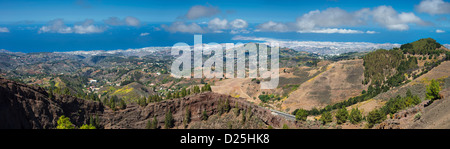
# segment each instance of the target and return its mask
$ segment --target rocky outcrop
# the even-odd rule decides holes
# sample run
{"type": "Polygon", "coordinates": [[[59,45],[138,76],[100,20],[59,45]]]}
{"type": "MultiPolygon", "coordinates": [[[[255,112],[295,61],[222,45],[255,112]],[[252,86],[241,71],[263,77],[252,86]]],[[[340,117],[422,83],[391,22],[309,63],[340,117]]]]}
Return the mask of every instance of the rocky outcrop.
{"type": "Polygon", "coordinates": [[[101,114],[103,111],[103,105],[100,103],[79,99],[71,96],[57,96],[50,99],[48,93],[43,88],[32,86],[28,86],[24,84],[0,78],[0,129],[47,129],[56,128],[58,118],[63,115],[64,115],[70,118],[71,122],[78,126],[80,126],[89,122],[89,117],[97,113],[101,114]]]}
{"type": "Polygon", "coordinates": [[[241,98],[236,98],[226,95],[209,92],[187,96],[187,97],[163,101],[155,103],[151,103],[144,107],[139,106],[135,104],[131,104],[125,109],[114,112],[108,108],[97,102],[80,99],[70,96],[63,95],[50,98],[48,93],[42,87],[31,86],[0,78],[0,129],[51,129],[56,128],[58,118],[63,115],[70,118],[71,122],[77,126],[89,123],[89,118],[97,114],[100,121],[100,125],[105,128],[120,129],[144,129],[149,119],[156,117],[159,123],[158,126],[163,126],[166,112],[170,110],[173,114],[175,122],[175,128],[182,128],[186,109],[187,107],[191,112],[191,122],[201,121],[202,112],[206,110],[209,115],[213,115],[218,113],[218,106],[228,100],[230,107],[234,109],[237,102],[237,108],[244,110],[251,109],[251,113],[266,124],[276,128],[281,128],[283,124],[287,124],[292,128],[296,125],[295,122],[288,121],[282,117],[272,114],[270,110],[260,107],[241,98]]]}
{"type": "Polygon", "coordinates": [[[289,124],[293,125],[292,123],[279,116],[273,115],[270,110],[260,107],[248,102],[242,98],[236,98],[226,95],[210,92],[206,93],[191,95],[184,98],[180,98],[171,100],[167,100],[156,103],[148,104],[145,108],[134,104],[126,108],[126,109],[114,112],[108,110],[104,113],[102,122],[105,128],[122,129],[120,128],[131,129],[144,129],[148,121],[156,117],[158,121],[158,126],[164,126],[165,115],[167,111],[171,110],[175,121],[175,128],[182,128],[186,109],[187,107],[191,112],[191,122],[201,121],[202,112],[206,110],[209,115],[213,115],[218,113],[218,107],[221,102],[228,100],[231,108],[235,108],[236,101],[238,104],[238,108],[242,110],[251,109],[253,116],[255,116],[262,120],[263,122],[276,128],[281,128],[283,124],[289,124]]]}

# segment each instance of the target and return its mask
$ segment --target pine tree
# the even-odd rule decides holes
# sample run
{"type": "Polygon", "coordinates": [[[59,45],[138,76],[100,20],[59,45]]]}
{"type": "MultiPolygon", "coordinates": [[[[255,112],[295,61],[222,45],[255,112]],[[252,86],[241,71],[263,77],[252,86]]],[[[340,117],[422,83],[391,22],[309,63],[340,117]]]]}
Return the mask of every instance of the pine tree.
{"type": "Polygon", "coordinates": [[[233,110],[236,117],[239,116],[240,112],[240,110],[238,106],[238,102],[236,100],[235,105],[233,110]]]}
{"type": "Polygon", "coordinates": [[[318,120],[322,121],[322,122],[324,125],[330,122],[332,122],[332,116],[330,112],[328,111],[323,113],[322,112],[321,118],[318,120]]]}
{"type": "Polygon", "coordinates": [[[345,107],[342,107],[342,108],[338,110],[338,113],[337,111],[335,118],[336,116],[337,124],[342,124],[346,122],[348,118],[348,114],[349,116],[348,112],[345,107]]]}
{"type": "Polygon", "coordinates": [[[227,98],[225,102],[224,109],[225,112],[228,113],[230,109],[229,99],[227,98]]]}
{"type": "Polygon", "coordinates": [[[437,81],[433,79],[430,84],[427,88],[426,91],[427,91],[426,96],[426,98],[431,100],[432,101],[433,101],[440,98],[439,93],[441,89],[439,83],[438,81],[437,83],[437,81]]]}
{"type": "Polygon", "coordinates": [[[174,125],[174,121],[171,110],[169,109],[167,113],[166,111],[165,120],[165,129],[168,129],[173,127],[174,125]]]}
{"type": "Polygon", "coordinates": [[[201,119],[206,121],[208,119],[208,115],[205,109],[202,113],[202,118],[201,119]]]}
{"type": "Polygon", "coordinates": [[[185,129],[187,126],[187,124],[189,124],[191,120],[191,113],[189,109],[189,107],[184,108],[186,109],[185,112],[185,117],[183,123],[184,121],[185,129]]]}
{"type": "Polygon", "coordinates": [[[122,109],[126,109],[127,106],[124,100],[122,99],[120,99],[120,101],[119,108],[122,109]]]}
{"type": "Polygon", "coordinates": [[[360,122],[361,122],[362,118],[362,116],[361,111],[357,108],[353,108],[350,113],[350,121],[352,124],[356,124],[360,122]]]}

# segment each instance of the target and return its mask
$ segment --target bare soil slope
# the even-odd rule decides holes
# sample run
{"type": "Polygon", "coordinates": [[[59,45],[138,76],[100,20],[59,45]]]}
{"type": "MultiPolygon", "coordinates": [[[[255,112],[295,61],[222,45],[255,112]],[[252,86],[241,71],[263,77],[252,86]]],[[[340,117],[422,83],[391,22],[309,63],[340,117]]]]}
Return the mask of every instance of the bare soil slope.
{"type": "Polygon", "coordinates": [[[346,60],[333,63],[329,65],[327,71],[324,72],[302,84],[300,86],[296,91],[292,92],[289,96],[284,102],[282,106],[283,110],[291,112],[297,108],[301,108],[309,110],[315,107],[319,108],[331,104],[341,101],[346,100],[351,97],[361,94],[362,90],[366,89],[367,87],[362,85],[363,75],[364,70],[362,58],[357,60],[346,60]]]}

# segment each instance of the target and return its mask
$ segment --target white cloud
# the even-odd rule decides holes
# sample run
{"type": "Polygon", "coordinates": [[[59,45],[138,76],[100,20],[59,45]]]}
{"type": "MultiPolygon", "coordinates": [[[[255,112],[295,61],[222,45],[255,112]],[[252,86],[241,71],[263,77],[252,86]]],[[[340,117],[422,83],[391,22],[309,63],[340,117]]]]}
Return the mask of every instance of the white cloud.
{"type": "Polygon", "coordinates": [[[228,24],[232,27],[230,28],[239,29],[246,28],[248,27],[248,23],[244,20],[240,19],[236,19],[232,21],[228,24]]]}
{"type": "Polygon", "coordinates": [[[394,10],[391,6],[380,6],[376,8],[371,12],[374,20],[375,21],[381,25],[382,25],[391,30],[408,30],[409,28],[409,23],[421,24],[425,24],[425,22],[418,17],[413,13],[407,13],[403,12],[399,14],[398,12],[394,10]]]}
{"type": "Polygon", "coordinates": [[[186,18],[192,20],[205,17],[210,17],[215,15],[221,12],[220,11],[217,7],[210,6],[212,5],[207,6],[199,5],[194,5],[196,6],[192,6],[187,13],[187,14],[180,18],[186,18]]]}
{"type": "Polygon", "coordinates": [[[228,21],[226,19],[220,20],[219,18],[215,18],[211,20],[208,23],[208,28],[214,30],[212,31],[217,31],[227,29],[228,27],[228,21]]]}
{"type": "Polygon", "coordinates": [[[147,36],[151,33],[144,32],[146,33],[141,33],[140,36],[147,36]]]}
{"type": "Polygon", "coordinates": [[[424,0],[420,2],[420,4],[415,6],[415,9],[419,12],[426,13],[434,15],[435,14],[446,14],[450,13],[450,4],[449,2],[445,2],[442,0],[424,0]]]}
{"type": "Polygon", "coordinates": [[[310,30],[315,29],[319,27],[330,27],[349,26],[353,26],[365,23],[356,15],[360,13],[350,13],[346,11],[339,8],[328,8],[327,10],[321,11],[318,10],[312,11],[296,19],[296,24],[299,30],[310,30]]]}
{"type": "Polygon", "coordinates": [[[122,21],[120,18],[116,17],[111,17],[105,20],[103,20],[104,23],[109,25],[116,26],[121,26],[125,25],[130,26],[140,26],[141,24],[140,20],[134,17],[130,16],[127,16],[129,17],[125,17],[122,21]]]}
{"type": "MultiPolygon", "coordinates": [[[[369,8],[364,8],[360,10],[352,12],[348,12],[339,8],[329,8],[323,11],[315,10],[307,13],[297,18],[295,22],[285,23],[279,23],[271,21],[258,25],[256,31],[264,31],[283,32],[294,31],[302,33],[363,33],[365,32],[349,29],[337,29],[342,27],[359,26],[365,25],[369,22],[375,22],[382,26],[392,30],[409,30],[409,24],[413,24],[426,25],[427,23],[422,20],[413,13],[404,13],[406,12],[399,13],[390,6],[379,6],[372,10],[369,8]]],[[[370,31],[364,33],[372,34],[376,32],[370,31]]]]}
{"type": "Polygon", "coordinates": [[[47,26],[42,26],[39,30],[38,32],[41,33],[51,32],[52,33],[61,33],[63,34],[68,33],[72,33],[73,31],[71,27],[67,27],[64,23],[63,19],[57,19],[50,21],[47,26]]]}
{"type": "Polygon", "coordinates": [[[100,33],[104,31],[104,29],[94,25],[93,24],[94,21],[90,19],[87,19],[83,22],[77,24],[72,27],[69,27],[65,25],[63,19],[57,19],[50,21],[47,26],[43,26],[39,29],[38,33],[47,33],[45,32],[54,33],[60,33],[65,34],[69,33],[84,34],[96,33],[100,33]]]}
{"type": "Polygon", "coordinates": [[[434,32],[439,33],[445,33],[445,31],[443,30],[438,29],[434,32]]]}
{"type": "Polygon", "coordinates": [[[347,29],[330,28],[325,28],[325,29],[309,30],[301,30],[296,32],[303,33],[325,33],[329,34],[333,33],[348,34],[359,34],[364,33],[363,31],[347,29]]]}
{"type": "Polygon", "coordinates": [[[9,31],[10,30],[6,27],[0,27],[0,33],[8,33],[9,31]]]}
{"type": "Polygon", "coordinates": [[[231,30],[230,33],[232,34],[236,34],[243,33],[245,34],[251,32],[246,29],[248,27],[248,23],[244,20],[240,19],[236,19],[230,22],[226,19],[222,19],[222,20],[218,18],[214,18],[207,23],[209,31],[213,32],[214,33],[221,33],[225,32],[222,30],[231,30]]]}
{"type": "Polygon", "coordinates": [[[134,17],[130,16],[129,16],[125,18],[125,21],[128,26],[140,26],[140,20],[134,17]]]}
{"type": "Polygon", "coordinates": [[[289,26],[283,23],[281,23],[270,21],[259,25],[258,25],[256,30],[254,31],[261,32],[259,31],[268,32],[286,32],[290,31],[289,27],[287,27],[289,26]]]}
{"type": "Polygon", "coordinates": [[[175,22],[170,25],[171,26],[164,25],[160,26],[167,31],[171,32],[172,33],[180,32],[183,33],[203,33],[205,32],[204,29],[197,24],[196,23],[186,24],[183,22],[175,22]]]}
{"type": "Polygon", "coordinates": [[[367,34],[375,34],[379,32],[373,31],[366,31],[367,34]]]}

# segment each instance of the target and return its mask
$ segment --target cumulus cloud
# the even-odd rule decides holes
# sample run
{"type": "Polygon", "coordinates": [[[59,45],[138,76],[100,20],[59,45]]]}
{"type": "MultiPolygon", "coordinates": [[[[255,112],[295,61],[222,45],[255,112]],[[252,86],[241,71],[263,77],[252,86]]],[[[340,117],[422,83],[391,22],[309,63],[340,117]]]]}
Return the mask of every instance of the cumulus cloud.
{"type": "Polygon", "coordinates": [[[365,25],[369,22],[375,22],[382,26],[392,30],[408,30],[410,24],[426,25],[427,23],[422,20],[413,13],[404,13],[406,12],[399,13],[390,6],[380,6],[373,9],[367,8],[352,12],[348,12],[339,8],[329,8],[323,11],[315,10],[307,13],[297,18],[295,22],[285,23],[280,23],[271,21],[260,24],[255,31],[284,32],[295,31],[301,33],[365,33],[372,34],[377,32],[369,31],[363,31],[348,29],[339,29],[343,27],[360,26],[365,25]]]}
{"type": "Polygon", "coordinates": [[[245,33],[249,33],[248,29],[247,31],[246,29],[248,25],[248,23],[244,20],[240,19],[236,19],[230,22],[226,19],[224,19],[214,18],[207,23],[209,31],[216,33],[221,33],[225,31],[223,30],[231,30],[230,33],[233,34],[245,33]]]}
{"type": "Polygon", "coordinates": [[[403,12],[399,14],[398,12],[394,10],[391,6],[379,6],[373,10],[371,14],[372,14],[374,20],[378,23],[382,25],[391,30],[408,30],[409,28],[409,23],[422,24],[422,25],[426,24],[425,22],[418,17],[413,13],[407,13],[403,12]]]}
{"type": "Polygon", "coordinates": [[[248,27],[248,23],[244,20],[240,19],[236,19],[234,20],[229,23],[231,27],[231,28],[235,29],[239,29],[246,28],[248,27]]]}
{"type": "Polygon", "coordinates": [[[213,16],[221,12],[220,11],[217,7],[210,6],[212,5],[207,6],[199,5],[195,5],[194,7],[193,5],[185,15],[180,17],[181,18],[186,18],[192,20],[199,19],[197,18],[209,17],[213,16]]]}
{"type": "Polygon", "coordinates": [[[438,29],[434,32],[439,33],[445,33],[445,31],[443,30],[438,29]]]}
{"type": "Polygon", "coordinates": [[[215,18],[211,20],[208,23],[208,28],[213,30],[214,31],[223,30],[228,28],[228,21],[226,19],[222,19],[222,20],[218,18],[215,18]]]}
{"type": "Polygon", "coordinates": [[[134,17],[130,16],[126,17],[123,20],[117,17],[111,17],[105,20],[103,20],[104,23],[109,25],[116,26],[123,26],[125,25],[130,26],[134,26],[136,27],[141,25],[141,24],[140,20],[134,17]]]}
{"type": "Polygon", "coordinates": [[[346,11],[339,8],[328,8],[327,10],[321,11],[318,10],[312,11],[298,18],[297,17],[296,23],[297,27],[301,30],[311,30],[320,27],[328,27],[349,26],[353,26],[357,25],[362,24],[364,23],[360,17],[359,18],[360,12],[350,13],[346,11]]]}
{"type": "Polygon", "coordinates": [[[195,23],[187,24],[184,22],[174,22],[169,26],[165,25],[161,25],[161,27],[167,31],[171,32],[172,33],[180,32],[183,33],[203,33],[205,32],[203,28],[197,24],[195,23]]]}
{"type": "Polygon", "coordinates": [[[423,13],[426,13],[434,15],[435,14],[446,14],[450,13],[450,4],[449,2],[445,2],[442,0],[424,0],[420,2],[420,4],[415,6],[416,11],[423,13]]]}
{"type": "Polygon", "coordinates": [[[84,34],[96,33],[100,33],[104,31],[104,28],[101,28],[97,26],[93,25],[94,21],[90,19],[86,19],[84,22],[78,23],[72,27],[66,26],[63,20],[64,19],[57,19],[50,21],[47,26],[43,26],[39,29],[38,33],[48,33],[46,32],[53,33],[60,33],[65,34],[69,33],[84,34]]]}
{"type": "Polygon", "coordinates": [[[5,27],[0,27],[0,33],[8,33],[9,31],[9,29],[5,27]]]}

